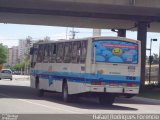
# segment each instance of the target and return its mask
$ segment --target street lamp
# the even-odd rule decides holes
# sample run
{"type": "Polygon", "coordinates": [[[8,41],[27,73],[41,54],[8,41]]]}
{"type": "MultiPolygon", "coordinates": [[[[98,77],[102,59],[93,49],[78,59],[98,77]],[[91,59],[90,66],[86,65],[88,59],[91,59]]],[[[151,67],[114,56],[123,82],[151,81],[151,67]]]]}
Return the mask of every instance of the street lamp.
{"type": "Polygon", "coordinates": [[[150,44],[150,49],[148,50],[150,50],[149,63],[149,83],[150,85],[151,77],[151,67],[153,59],[153,56],[151,56],[152,46],[152,41],[157,41],[157,39],[151,39],[150,44]]]}

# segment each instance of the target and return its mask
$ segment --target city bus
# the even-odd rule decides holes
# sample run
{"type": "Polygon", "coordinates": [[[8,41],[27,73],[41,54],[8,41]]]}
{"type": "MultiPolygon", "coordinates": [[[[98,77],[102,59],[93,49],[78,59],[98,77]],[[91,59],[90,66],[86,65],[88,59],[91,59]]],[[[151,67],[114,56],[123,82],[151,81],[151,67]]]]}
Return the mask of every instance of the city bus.
{"type": "Polygon", "coordinates": [[[102,104],[113,104],[115,97],[124,96],[133,96],[139,93],[140,86],[141,56],[141,45],[140,41],[126,38],[122,37],[107,37],[91,37],[82,39],[66,40],[39,42],[34,44],[30,52],[31,56],[31,87],[38,89],[40,97],[46,92],[60,92],[62,95],[64,101],[67,102],[74,100],[81,95],[92,96],[99,98],[99,102],[102,104]]]}

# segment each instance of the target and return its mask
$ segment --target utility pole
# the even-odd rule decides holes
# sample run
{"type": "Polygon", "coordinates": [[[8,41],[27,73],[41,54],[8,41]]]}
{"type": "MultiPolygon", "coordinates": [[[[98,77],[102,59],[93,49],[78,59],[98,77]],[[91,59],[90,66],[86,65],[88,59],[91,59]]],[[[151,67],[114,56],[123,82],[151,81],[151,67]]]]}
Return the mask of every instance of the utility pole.
{"type": "Polygon", "coordinates": [[[80,33],[76,31],[75,31],[73,27],[71,32],[70,30],[70,32],[72,37],[71,39],[75,39],[76,33],[80,33]]]}
{"type": "Polygon", "coordinates": [[[151,39],[150,42],[150,50],[149,63],[149,85],[151,82],[151,66],[153,61],[153,57],[151,53],[152,51],[152,41],[157,41],[157,39],[151,39]]]}

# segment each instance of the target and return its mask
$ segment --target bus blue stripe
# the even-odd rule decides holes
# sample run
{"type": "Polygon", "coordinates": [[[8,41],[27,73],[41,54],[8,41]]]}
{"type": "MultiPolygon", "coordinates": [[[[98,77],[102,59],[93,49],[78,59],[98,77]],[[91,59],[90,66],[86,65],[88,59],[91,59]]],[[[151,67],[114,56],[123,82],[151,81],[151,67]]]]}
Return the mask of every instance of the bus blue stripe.
{"type": "Polygon", "coordinates": [[[83,73],[79,73],[63,72],[55,72],[41,71],[35,70],[37,71],[32,71],[32,73],[33,75],[37,75],[41,78],[46,79],[50,81],[59,80],[61,80],[65,78],[69,81],[74,82],[87,83],[91,83],[93,81],[99,81],[108,83],[112,82],[119,83],[133,83],[140,84],[140,77],[138,76],[133,76],[137,79],[133,80],[127,80],[127,76],[115,75],[105,75],[97,74],[83,73]]]}

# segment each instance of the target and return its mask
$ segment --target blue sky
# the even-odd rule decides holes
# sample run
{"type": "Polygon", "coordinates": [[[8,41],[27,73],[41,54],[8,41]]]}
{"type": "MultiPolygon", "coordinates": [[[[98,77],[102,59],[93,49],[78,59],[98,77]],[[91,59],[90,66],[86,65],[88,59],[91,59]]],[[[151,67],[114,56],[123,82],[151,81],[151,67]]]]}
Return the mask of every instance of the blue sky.
{"type": "MultiPolygon", "coordinates": [[[[64,27],[50,26],[46,26],[30,25],[26,25],[10,24],[6,24],[0,23],[0,43],[2,43],[7,46],[10,47],[18,45],[18,40],[20,39],[24,39],[30,36],[35,40],[39,39],[43,39],[44,37],[48,36],[52,39],[50,40],[59,39],[65,39],[67,33],[67,38],[69,38],[71,34],[70,31],[73,29],[71,28],[64,27]]],[[[158,54],[159,49],[160,37],[160,33],[148,33],[147,38],[147,48],[149,48],[150,40],[152,38],[157,38],[158,40],[158,42],[153,42],[152,47],[152,53],[156,53],[158,54]]],[[[75,28],[75,31],[77,31],[76,38],[80,38],[93,36],[92,35],[92,29],[82,28],[75,28]]],[[[102,35],[105,36],[114,36],[118,35],[114,32],[109,31],[111,30],[104,30],[103,28],[102,33],[102,35]]],[[[127,31],[127,36],[125,36],[129,38],[136,39],[137,37],[137,33],[135,32],[127,31]]]]}

